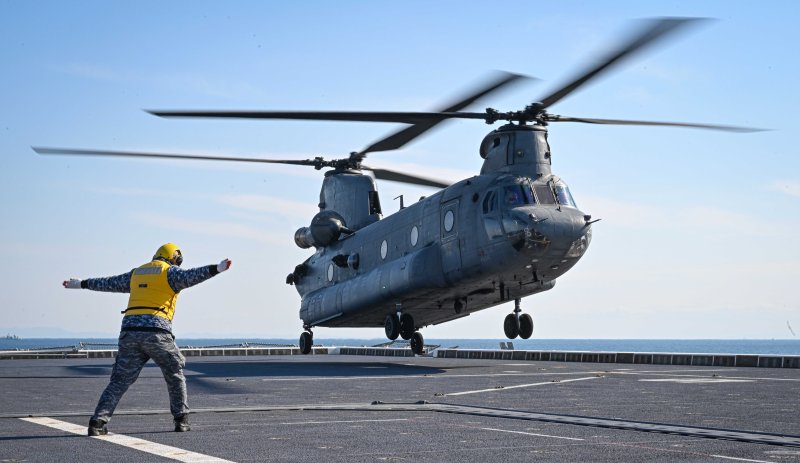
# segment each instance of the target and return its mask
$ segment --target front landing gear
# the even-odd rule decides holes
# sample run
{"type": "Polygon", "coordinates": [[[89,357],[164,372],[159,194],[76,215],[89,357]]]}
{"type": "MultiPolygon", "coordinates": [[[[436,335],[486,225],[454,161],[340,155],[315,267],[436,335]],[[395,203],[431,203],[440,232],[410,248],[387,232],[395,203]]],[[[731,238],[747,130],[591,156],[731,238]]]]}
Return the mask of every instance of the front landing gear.
{"type": "Polygon", "coordinates": [[[527,339],[531,337],[534,326],[532,318],[529,314],[521,314],[520,303],[520,299],[515,299],[515,308],[513,313],[507,315],[504,320],[504,332],[508,339],[514,339],[518,336],[523,339],[527,339]]]}
{"type": "Polygon", "coordinates": [[[299,347],[301,354],[306,355],[310,353],[312,349],[313,343],[313,334],[310,327],[306,327],[304,332],[300,336],[299,343],[299,347]]]}

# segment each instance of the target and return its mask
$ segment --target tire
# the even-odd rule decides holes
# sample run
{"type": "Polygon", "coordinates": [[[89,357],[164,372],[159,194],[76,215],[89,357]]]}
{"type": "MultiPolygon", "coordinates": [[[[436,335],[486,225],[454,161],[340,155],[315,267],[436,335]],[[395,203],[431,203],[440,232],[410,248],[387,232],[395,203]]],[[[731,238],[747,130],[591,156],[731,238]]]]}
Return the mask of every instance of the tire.
{"type": "Polygon", "coordinates": [[[504,333],[508,339],[515,339],[519,334],[519,322],[514,314],[509,314],[505,317],[504,324],[504,333]]]}
{"type": "Polygon", "coordinates": [[[307,332],[304,332],[300,334],[299,346],[301,354],[306,355],[310,353],[312,349],[313,343],[313,337],[311,333],[307,332]]]}
{"type": "Polygon", "coordinates": [[[529,339],[533,332],[534,326],[532,318],[529,314],[521,314],[519,320],[519,334],[520,338],[525,339],[529,339]]]}
{"type": "Polygon", "coordinates": [[[419,355],[423,354],[424,348],[424,339],[421,333],[417,332],[414,332],[410,339],[410,346],[413,353],[419,355]]]}
{"type": "Polygon", "coordinates": [[[396,314],[391,314],[386,316],[385,323],[385,331],[386,337],[390,340],[396,340],[400,334],[401,329],[401,325],[400,320],[396,314]]]}
{"type": "Polygon", "coordinates": [[[410,340],[414,334],[415,330],[413,318],[410,314],[403,313],[400,318],[400,336],[405,340],[410,340]]]}

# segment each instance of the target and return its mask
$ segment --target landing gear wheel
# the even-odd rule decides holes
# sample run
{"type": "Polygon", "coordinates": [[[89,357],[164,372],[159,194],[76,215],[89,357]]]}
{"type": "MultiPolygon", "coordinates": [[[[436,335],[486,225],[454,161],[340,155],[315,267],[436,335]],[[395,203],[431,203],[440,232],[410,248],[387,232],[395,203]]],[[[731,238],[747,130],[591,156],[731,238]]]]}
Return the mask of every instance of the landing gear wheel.
{"type": "Polygon", "coordinates": [[[414,332],[410,339],[410,346],[413,353],[420,356],[423,352],[424,346],[424,338],[420,332],[414,332]]]}
{"type": "Polygon", "coordinates": [[[411,339],[415,332],[413,317],[409,313],[405,313],[400,316],[400,335],[402,339],[407,340],[411,339]]]}
{"type": "Polygon", "coordinates": [[[385,323],[385,333],[387,338],[391,340],[396,340],[400,334],[401,330],[401,324],[400,320],[396,314],[391,314],[386,316],[385,323]]]}
{"type": "Polygon", "coordinates": [[[308,332],[303,332],[300,336],[299,344],[300,352],[304,355],[308,354],[311,352],[313,344],[313,337],[312,333],[308,332]]]}
{"type": "Polygon", "coordinates": [[[519,334],[520,338],[525,339],[530,338],[533,332],[534,327],[532,318],[529,314],[525,313],[520,315],[519,320],[519,334]]]}
{"type": "Polygon", "coordinates": [[[514,339],[520,334],[520,329],[519,322],[515,314],[509,314],[505,317],[504,324],[504,330],[505,334],[508,339],[514,339]]]}

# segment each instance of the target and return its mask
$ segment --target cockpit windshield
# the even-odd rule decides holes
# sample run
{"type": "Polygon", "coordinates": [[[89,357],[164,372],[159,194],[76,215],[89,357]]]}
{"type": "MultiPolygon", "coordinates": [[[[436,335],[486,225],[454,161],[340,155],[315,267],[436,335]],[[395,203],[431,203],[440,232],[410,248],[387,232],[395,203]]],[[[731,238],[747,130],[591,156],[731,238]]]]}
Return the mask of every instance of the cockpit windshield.
{"type": "Polygon", "coordinates": [[[507,207],[514,207],[529,204],[535,204],[535,200],[530,187],[526,182],[522,184],[516,184],[503,187],[503,204],[507,207]]]}
{"type": "Polygon", "coordinates": [[[561,179],[554,184],[554,189],[558,203],[563,206],[577,208],[577,207],[568,187],[561,179]]]}

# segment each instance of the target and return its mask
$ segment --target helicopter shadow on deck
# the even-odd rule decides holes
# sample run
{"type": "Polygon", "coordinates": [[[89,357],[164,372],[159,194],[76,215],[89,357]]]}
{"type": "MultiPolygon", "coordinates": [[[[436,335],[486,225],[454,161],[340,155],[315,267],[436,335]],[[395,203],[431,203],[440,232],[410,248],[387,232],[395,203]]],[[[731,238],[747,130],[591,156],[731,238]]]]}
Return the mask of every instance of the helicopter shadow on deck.
{"type": "Polygon", "coordinates": [[[214,361],[212,362],[199,362],[187,364],[185,371],[188,386],[191,390],[215,394],[236,393],[259,393],[264,391],[250,382],[240,382],[239,379],[258,378],[263,380],[276,379],[307,379],[312,377],[321,380],[337,378],[398,377],[425,375],[435,375],[445,373],[444,369],[420,366],[378,362],[294,362],[230,361],[214,361]]]}
{"type": "MultiPolygon", "coordinates": [[[[197,362],[188,361],[184,372],[188,381],[199,378],[235,378],[258,377],[270,378],[279,377],[352,377],[429,375],[446,373],[446,369],[414,365],[378,362],[267,362],[247,360],[227,360],[225,361],[197,362]]],[[[66,368],[80,376],[110,376],[113,366],[77,365],[66,368]]],[[[149,360],[142,370],[141,376],[159,376],[158,366],[149,360]]]]}
{"type": "Polygon", "coordinates": [[[318,377],[324,378],[345,377],[394,376],[423,375],[430,375],[446,373],[445,369],[425,366],[378,362],[272,362],[250,361],[213,361],[205,362],[187,363],[186,370],[187,378],[214,378],[261,377],[265,378],[318,377]]]}
{"type": "MultiPolygon", "coordinates": [[[[447,369],[415,365],[410,365],[385,362],[329,362],[285,361],[278,362],[237,359],[214,361],[188,361],[184,371],[188,387],[195,392],[201,391],[214,394],[259,392],[237,380],[252,378],[270,379],[275,378],[287,379],[312,377],[322,379],[331,378],[378,377],[400,377],[444,374],[447,369]]],[[[82,376],[110,376],[112,366],[77,365],[68,368],[82,376]]],[[[138,379],[161,377],[159,368],[153,361],[148,361],[138,379]]]]}

